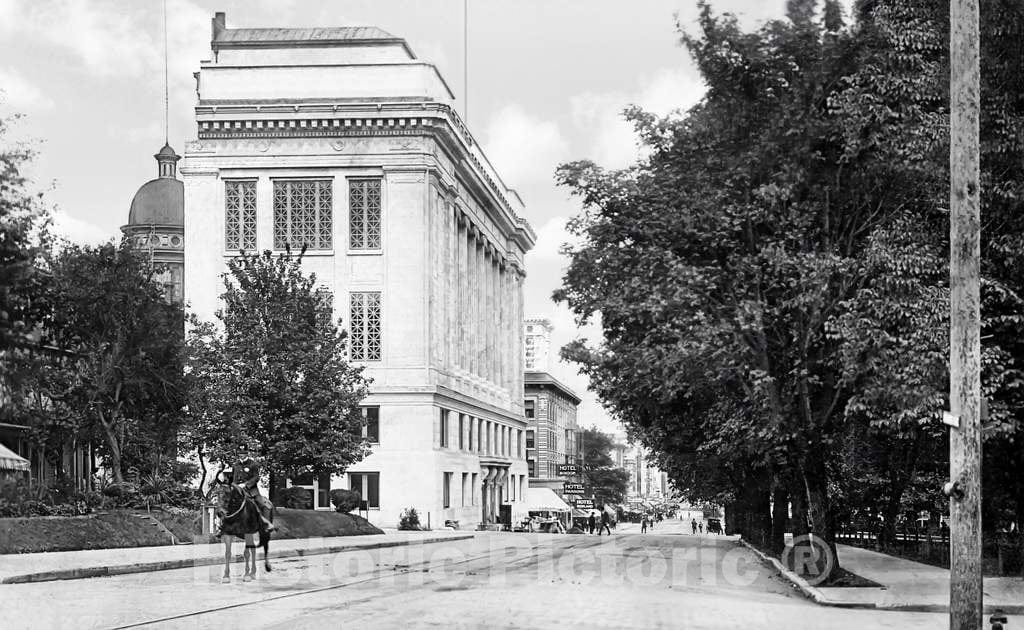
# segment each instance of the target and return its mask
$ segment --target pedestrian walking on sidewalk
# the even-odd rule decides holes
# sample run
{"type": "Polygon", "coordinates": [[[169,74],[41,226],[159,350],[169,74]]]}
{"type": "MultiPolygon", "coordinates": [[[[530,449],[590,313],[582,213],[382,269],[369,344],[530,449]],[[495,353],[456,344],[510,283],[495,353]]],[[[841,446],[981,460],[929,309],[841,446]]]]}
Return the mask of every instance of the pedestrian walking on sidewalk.
{"type": "Polygon", "coordinates": [[[698,524],[698,532],[701,534],[703,534],[704,527],[703,522],[699,523],[698,524]]]}
{"type": "Polygon", "coordinates": [[[602,531],[607,531],[608,535],[611,535],[611,531],[609,527],[609,516],[607,512],[602,509],[601,524],[598,530],[599,537],[602,533],[602,531]]]}
{"type": "Polygon", "coordinates": [[[591,512],[588,518],[589,534],[593,534],[595,529],[596,521],[595,517],[593,512],[591,512]]]}
{"type": "Polygon", "coordinates": [[[642,518],[641,525],[641,533],[646,533],[648,528],[649,520],[648,522],[648,517],[645,513],[642,518]]]}
{"type": "Polygon", "coordinates": [[[695,520],[696,519],[691,519],[691,524],[692,534],[696,536],[697,530],[697,524],[695,520]]]}

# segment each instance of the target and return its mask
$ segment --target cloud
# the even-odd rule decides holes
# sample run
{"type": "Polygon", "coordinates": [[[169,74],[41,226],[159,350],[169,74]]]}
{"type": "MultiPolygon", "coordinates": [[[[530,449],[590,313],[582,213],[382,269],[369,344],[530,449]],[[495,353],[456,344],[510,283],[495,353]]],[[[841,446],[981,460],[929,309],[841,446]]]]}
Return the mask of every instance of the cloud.
{"type": "Polygon", "coordinates": [[[117,236],[92,223],[76,218],[61,211],[54,211],[53,216],[53,231],[56,235],[76,244],[98,244],[112,239],[117,236]]]}
{"type": "Polygon", "coordinates": [[[533,182],[541,181],[551,182],[557,164],[569,155],[568,144],[556,123],[529,115],[518,105],[510,104],[505,106],[494,115],[486,128],[484,136],[485,153],[497,170],[504,183],[511,188],[523,187],[533,182]]]}
{"type": "Polygon", "coordinates": [[[54,108],[54,102],[35,85],[20,75],[10,70],[0,68],[0,108],[21,112],[36,112],[54,108]]]}
{"type": "Polygon", "coordinates": [[[662,116],[684,111],[696,104],[704,93],[704,87],[695,71],[680,69],[663,69],[643,80],[635,93],[585,93],[572,97],[570,103],[573,122],[578,129],[588,131],[590,142],[588,153],[592,159],[601,165],[610,168],[621,168],[631,165],[641,154],[637,137],[631,124],[623,119],[622,111],[631,105],[636,105],[649,112],[662,116]]]}
{"type": "Polygon", "coordinates": [[[527,254],[527,264],[535,264],[549,273],[552,269],[552,262],[560,262],[563,268],[568,261],[559,251],[563,244],[574,239],[567,229],[568,218],[563,216],[557,216],[551,218],[536,231],[537,239],[535,245],[527,254]]]}
{"type": "Polygon", "coordinates": [[[440,41],[436,40],[426,39],[415,43],[413,50],[419,60],[434,65],[446,80],[458,99],[463,99],[461,80],[455,83],[456,77],[461,77],[462,65],[456,66],[446,53],[440,41]]]}
{"type": "MultiPolygon", "coordinates": [[[[37,42],[62,50],[93,75],[106,78],[142,76],[163,70],[163,40],[162,5],[158,3],[129,3],[106,0],[37,0],[33,2],[0,2],[0,35],[37,42]]],[[[196,47],[208,48],[208,30],[203,29],[208,13],[189,0],[169,0],[167,5],[169,47],[175,75],[186,63],[190,66],[198,56],[194,54],[196,47]]]]}

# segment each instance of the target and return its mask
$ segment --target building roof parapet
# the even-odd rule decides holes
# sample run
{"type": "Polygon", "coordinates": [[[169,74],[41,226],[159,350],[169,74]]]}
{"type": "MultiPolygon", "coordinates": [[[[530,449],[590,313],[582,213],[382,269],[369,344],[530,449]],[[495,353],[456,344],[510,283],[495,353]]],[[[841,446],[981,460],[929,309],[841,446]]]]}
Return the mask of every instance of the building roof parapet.
{"type": "Polygon", "coordinates": [[[559,391],[567,397],[573,400],[577,406],[582,400],[574,391],[547,372],[539,371],[524,371],[524,387],[537,386],[549,386],[559,391]]]}
{"type": "Polygon", "coordinates": [[[215,53],[225,48],[324,47],[364,45],[397,44],[402,46],[413,59],[415,55],[404,39],[393,35],[377,27],[371,26],[326,27],[302,28],[227,28],[225,12],[216,12],[212,20],[211,48],[215,53]]]}

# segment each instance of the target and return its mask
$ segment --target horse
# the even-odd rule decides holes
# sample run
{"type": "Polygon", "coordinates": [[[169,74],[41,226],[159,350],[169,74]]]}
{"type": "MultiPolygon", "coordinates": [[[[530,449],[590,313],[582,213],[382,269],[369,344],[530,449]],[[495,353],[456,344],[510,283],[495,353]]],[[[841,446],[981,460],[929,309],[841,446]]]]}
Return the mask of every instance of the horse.
{"type": "MultiPolygon", "coordinates": [[[[257,575],[256,558],[256,545],[253,538],[254,534],[259,534],[259,546],[263,548],[265,568],[267,572],[273,571],[268,557],[270,535],[260,517],[258,506],[246,494],[241,488],[219,477],[211,491],[210,501],[221,524],[219,535],[224,543],[225,553],[224,572],[221,583],[230,583],[230,568],[233,537],[243,538],[246,542],[243,557],[245,564],[245,574],[242,581],[248,582],[253,580],[257,575]]],[[[270,520],[273,520],[274,510],[271,510],[270,520]]]]}

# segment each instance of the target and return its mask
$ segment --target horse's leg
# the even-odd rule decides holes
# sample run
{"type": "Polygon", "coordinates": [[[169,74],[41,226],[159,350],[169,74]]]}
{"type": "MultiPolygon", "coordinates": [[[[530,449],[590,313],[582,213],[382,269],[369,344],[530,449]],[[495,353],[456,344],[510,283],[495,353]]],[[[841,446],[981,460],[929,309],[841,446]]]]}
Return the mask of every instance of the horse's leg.
{"type": "Polygon", "coordinates": [[[244,564],[245,562],[245,572],[243,580],[247,582],[252,580],[255,576],[256,562],[256,550],[252,534],[246,534],[244,539],[245,543],[244,564]]]}
{"type": "Polygon", "coordinates": [[[224,572],[222,578],[222,583],[229,583],[230,581],[231,546],[231,535],[223,535],[222,540],[225,549],[224,572]]]}
{"type": "Polygon", "coordinates": [[[269,572],[273,570],[269,562],[269,546],[270,534],[264,530],[260,530],[260,546],[262,546],[264,550],[265,571],[269,572]]]}

